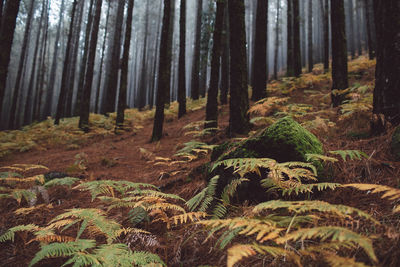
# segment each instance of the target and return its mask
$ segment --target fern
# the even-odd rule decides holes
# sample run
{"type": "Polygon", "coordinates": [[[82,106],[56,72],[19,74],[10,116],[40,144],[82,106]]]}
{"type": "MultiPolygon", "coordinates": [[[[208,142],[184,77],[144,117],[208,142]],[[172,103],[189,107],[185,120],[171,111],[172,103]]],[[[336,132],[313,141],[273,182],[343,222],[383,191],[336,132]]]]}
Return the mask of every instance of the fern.
{"type": "Polygon", "coordinates": [[[207,210],[214,198],[219,176],[214,176],[209,182],[206,188],[205,188],[199,193],[188,201],[186,203],[187,207],[192,211],[196,210],[199,207],[199,209],[199,211],[203,212],[207,210]],[[201,204],[200,208],[199,205],[201,204]]]}
{"type": "Polygon", "coordinates": [[[387,186],[374,184],[346,184],[342,186],[345,187],[350,187],[363,191],[370,191],[373,193],[385,193],[380,197],[383,198],[388,198],[389,200],[393,200],[400,199],[400,190],[398,189],[387,186]]]}
{"type": "Polygon", "coordinates": [[[297,195],[301,193],[313,193],[313,191],[315,188],[319,191],[324,191],[328,189],[334,190],[337,188],[342,186],[341,184],[337,183],[317,183],[315,184],[302,184],[292,188],[282,189],[282,194],[284,197],[287,193],[287,195],[291,195],[293,192],[297,195]]]}
{"type": "Polygon", "coordinates": [[[325,162],[331,162],[333,163],[338,162],[338,159],[331,157],[326,156],[318,154],[306,154],[306,161],[309,162],[315,161],[317,160],[325,162]]]}
{"type": "Polygon", "coordinates": [[[67,177],[63,178],[59,178],[53,179],[52,180],[45,183],[44,186],[45,188],[49,188],[55,186],[66,186],[70,187],[75,183],[80,180],[79,178],[67,177]]]}
{"type": "Polygon", "coordinates": [[[350,160],[354,160],[355,159],[360,160],[363,158],[368,158],[368,155],[361,151],[357,150],[339,150],[335,151],[329,151],[329,153],[334,155],[338,155],[341,157],[343,161],[344,161],[348,160],[347,159],[348,156],[350,160]]]}
{"type": "Polygon", "coordinates": [[[354,258],[347,258],[341,257],[332,253],[325,253],[324,258],[330,265],[332,267],[340,267],[344,266],[359,267],[368,267],[364,263],[356,262],[354,258]]]}
{"type": "Polygon", "coordinates": [[[160,256],[147,252],[143,252],[135,251],[133,254],[133,259],[135,264],[139,266],[146,266],[152,263],[156,263],[162,265],[162,266],[166,266],[166,264],[158,257],[160,256]]]}
{"type": "Polygon", "coordinates": [[[30,232],[34,232],[40,229],[39,227],[33,224],[28,224],[30,225],[21,225],[13,227],[9,229],[3,234],[0,237],[0,242],[10,241],[14,242],[15,234],[17,232],[21,232],[25,231],[30,232]]]}

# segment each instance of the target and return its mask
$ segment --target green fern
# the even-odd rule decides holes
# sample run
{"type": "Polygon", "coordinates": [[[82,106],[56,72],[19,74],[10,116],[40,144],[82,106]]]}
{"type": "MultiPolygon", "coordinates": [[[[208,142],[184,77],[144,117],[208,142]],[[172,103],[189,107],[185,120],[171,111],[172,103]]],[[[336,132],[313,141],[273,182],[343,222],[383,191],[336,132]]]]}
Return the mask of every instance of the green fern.
{"type": "Polygon", "coordinates": [[[302,184],[292,188],[282,189],[282,194],[283,196],[288,195],[292,195],[290,194],[295,193],[296,195],[304,193],[312,193],[315,188],[319,191],[324,191],[328,189],[333,190],[337,188],[342,186],[341,184],[337,183],[317,183],[313,184],[302,184]]]}
{"type": "Polygon", "coordinates": [[[66,186],[70,187],[75,183],[80,180],[79,178],[67,177],[63,178],[57,178],[47,182],[44,185],[45,188],[49,188],[55,186],[66,186]]]}
{"type": "Polygon", "coordinates": [[[14,242],[15,234],[17,232],[35,232],[39,230],[40,228],[37,226],[33,224],[28,224],[30,225],[21,225],[13,227],[9,229],[3,234],[0,237],[0,242],[10,241],[14,242]]]}
{"type": "Polygon", "coordinates": [[[338,155],[343,159],[341,160],[345,161],[347,160],[347,156],[350,160],[358,159],[356,160],[360,160],[363,158],[368,158],[368,155],[361,151],[357,150],[338,150],[336,151],[329,151],[329,153],[334,155],[338,155]]]}

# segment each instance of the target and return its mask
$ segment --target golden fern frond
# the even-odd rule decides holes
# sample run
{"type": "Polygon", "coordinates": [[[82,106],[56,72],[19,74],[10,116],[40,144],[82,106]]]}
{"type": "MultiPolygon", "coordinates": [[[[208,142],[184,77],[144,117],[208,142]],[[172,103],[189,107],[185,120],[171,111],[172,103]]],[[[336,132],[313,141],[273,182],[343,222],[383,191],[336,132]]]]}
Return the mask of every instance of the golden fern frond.
{"type": "Polygon", "coordinates": [[[52,234],[53,235],[38,236],[31,240],[29,243],[35,241],[37,241],[43,243],[51,243],[56,242],[60,243],[71,242],[76,240],[77,239],[73,237],[60,235],[52,234]]]}
{"type": "Polygon", "coordinates": [[[7,183],[7,184],[12,183],[32,183],[36,182],[42,184],[46,181],[45,180],[44,175],[35,175],[37,176],[29,177],[25,178],[13,177],[2,178],[1,181],[7,183]]]}
{"type": "Polygon", "coordinates": [[[74,224],[80,220],[68,219],[61,219],[63,220],[56,221],[49,224],[49,225],[45,228],[50,230],[53,229],[59,229],[68,225],[70,225],[74,224]]]}
{"type": "Polygon", "coordinates": [[[252,246],[254,250],[258,253],[263,255],[268,254],[274,257],[274,258],[281,257],[286,257],[287,260],[291,261],[297,265],[298,266],[302,266],[300,259],[300,257],[296,254],[292,252],[282,248],[278,247],[261,245],[257,244],[253,244],[252,246]]]}
{"type": "Polygon", "coordinates": [[[50,170],[46,167],[41,165],[29,164],[14,164],[10,166],[8,166],[0,167],[0,169],[5,169],[14,170],[20,172],[25,172],[38,169],[50,170]]]}
{"type": "Polygon", "coordinates": [[[284,189],[282,189],[282,192],[283,196],[287,194],[287,195],[291,195],[293,192],[297,195],[301,193],[312,193],[315,188],[319,191],[323,191],[329,189],[334,190],[337,188],[342,186],[341,184],[337,183],[318,183],[314,184],[302,184],[298,186],[290,188],[284,189]]]}
{"type": "Polygon", "coordinates": [[[241,245],[236,245],[228,249],[227,267],[233,267],[233,266],[244,258],[245,258],[256,255],[258,253],[254,250],[252,245],[248,245],[240,244],[241,245]]]}
{"type": "Polygon", "coordinates": [[[118,237],[122,235],[126,235],[130,233],[132,233],[139,234],[137,233],[144,234],[150,234],[149,232],[141,229],[136,228],[132,228],[128,227],[129,228],[121,228],[121,229],[116,231],[115,234],[118,237]]]}
{"type": "Polygon", "coordinates": [[[338,159],[331,157],[323,155],[317,154],[306,154],[306,159],[308,162],[313,161],[319,160],[320,161],[327,162],[331,162],[333,163],[338,162],[338,159]]]}
{"type": "Polygon", "coordinates": [[[385,193],[380,197],[383,198],[388,198],[389,200],[393,200],[400,199],[400,190],[398,189],[387,186],[374,184],[346,184],[342,186],[345,187],[350,187],[363,191],[371,191],[371,193],[385,193]]]}
{"type": "Polygon", "coordinates": [[[51,209],[53,208],[52,204],[41,204],[28,208],[22,208],[18,209],[15,211],[13,212],[17,215],[26,215],[32,212],[43,208],[47,209],[51,209]]]}
{"type": "Polygon", "coordinates": [[[273,200],[271,201],[265,202],[258,205],[253,209],[253,213],[258,213],[264,210],[268,209],[272,210],[281,209],[286,209],[291,212],[299,214],[318,211],[324,213],[332,213],[342,218],[350,218],[350,214],[355,214],[358,216],[371,221],[378,225],[381,224],[372,217],[372,216],[356,208],[351,207],[343,205],[337,205],[331,204],[327,202],[315,200],[309,201],[291,201],[273,200]]]}
{"type": "Polygon", "coordinates": [[[185,211],[183,207],[174,204],[168,203],[157,203],[144,207],[143,207],[146,211],[159,210],[168,211],[166,210],[176,211],[184,213],[185,211]]]}
{"type": "Polygon", "coordinates": [[[33,224],[30,224],[26,225],[21,225],[13,227],[9,229],[3,234],[0,237],[0,242],[10,241],[14,242],[15,234],[17,232],[24,232],[22,231],[30,232],[34,232],[40,230],[40,227],[33,224]]]}
{"type": "Polygon", "coordinates": [[[189,213],[185,213],[171,217],[170,220],[173,224],[177,225],[180,224],[184,224],[188,222],[193,222],[199,220],[208,216],[208,214],[204,212],[187,212],[189,213]]]}
{"type": "Polygon", "coordinates": [[[356,244],[363,248],[372,261],[376,262],[378,261],[373,248],[371,239],[367,237],[363,236],[345,228],[340,227],[322,226],[324,227],[305,228],[299,229],[282,237],[277,238],[275,241],[279,244],[283,244],[289,241],[293,241],[311,239],[318,239],[323,242],[329,239],[332,241],[347,242],[351,242],[356,244]]]}
{"type": "Polygon", "coordinates": [[[356,262],[354,258],[349,258],[341,257],[335,254],[331,253],[325,253],[324,255],[324,259],[329,263],[331,267],[340,267],[344,266],[353,267],[366,267],[368,266],[363,263],[359,262],[356,262]]]}

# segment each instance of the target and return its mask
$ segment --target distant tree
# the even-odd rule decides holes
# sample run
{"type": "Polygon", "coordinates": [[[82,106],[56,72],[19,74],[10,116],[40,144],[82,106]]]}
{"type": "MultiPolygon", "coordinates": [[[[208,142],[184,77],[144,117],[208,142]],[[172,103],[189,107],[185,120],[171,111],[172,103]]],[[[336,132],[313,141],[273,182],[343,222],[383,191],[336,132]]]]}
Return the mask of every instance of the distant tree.
{"type": "Polygon", "coordinates": [[[13,0],[11,1],[7,1],[3,11],[2,18],[2,26],[0,30],[0,119],[2,113],[3,103],[5,91],[7,78],[9,62],[10,62],[11,50],[14,36],[14,32],[16,25],[16,21],[19,9],[20,4],[20,0],[13,0]]]}
{"type": "Polygon", "coordinates": [[[179,105],[178,118],[180,118],[186,114],[186,57],[186,0],[181,0],[180,7],[180,46],[179,55],[178,88],[178,101],[179,105]]]}
{"type": "Polygon", "coordinates": [[[128,72],[129,54],[131,38],[133,10],[134,6],[134,0],[128,0],[128,10],[126,22],[125,37],[123,50],[123,54],[121,62],[121,69],[120,88],[119,92],[118,103],[116,123],[117,127],[122,126],[124,122],[124,114],[127,104],[127,94],[128,76],[128,72]]]}
{"type": "Polygon", "coordinates": [[[345,21],[344,4],[343,0],[336,0],[331,2],[331,6],[332,48],[332,83],[333,81],[332,90],[333,90],[331,96],[332,100],[332,104],[335,108],[340,105],[344,99],[344,96],[339,93],[338,94],[338,90],[343,90],[348,88],[348,76],[347,53],[346,37],[345,28],[345,21]]]}
{"type": "Polygon", "coordinates": [[[368,47],[369,59],[371,59],[371,60],[375,58],[376,50],[375,29],[373,13],[371,0],[364,0],[365,9],[366,11],[365,13],[367,37],[368,43],[368,47]]]}
{"type": "Polygon", "coordinates": [[[375,19],[377,40],[376,55],[377,64],[376,67],[376,78],[373,101],[373,112],[376,116],[383,115],[385,120],[375,120],[372,124],[372,131],[375,133],[381,133],[384,129],[384,121],[388,121],[394,125],[400,125],[400,36],[400,2],[397,0],[389,0],[385,1],[374,1],[375,19]]]}
{"type": "Polygon", "coordinates": [[[229,1],[226,1],[225,5],[224,20],[222,38],[222,44],[221,67],[221,74],[220,97],[220,101],[222,105],[224,105],[228,103],[229,80],[230,78],[229,70],[230,60],[230,56],[229,49],[230,51],[229,38],[229,22],[228,9],[229,1]]]}
{"type": "Polygon", "coordinates": [[[79,128],[85,131],[89,131],[89,121],[90,103],[90,99],[92,87],[94,70],[94,66],[96,53],[96,48],[98,39],[98,35],[101,15],[102,4],[103,0],[96,0],[96,7],[93,19],[92,31],[91,32],[89,49],[87,65],[85,82],[82,94],[82,99],[80,104],[81,106],[79,110],[80,111],[79,128]]]}
{"type": "Polygon", "coordinates": [[[348,34],[348,42],[351,55],[352,59],[356,58],[355,57],[355,40],[354,27],[355,29],[354,20],[354,7],[353,0],[347,0],[346,3],[348,4],[347,9],[347,15],[348,27],[347,27],[349,31],[348,34]]]}
{"type": "Polygon", "coordinates": [[[299,76],[300,76],[302,72],[301,59],[301,54],[300,33],[300,23],[299,4],[299,0],[292,0],[293,2],[293,58],[294,56],[293,62],[294,76],[298,77],[299,76]]]}
{"type": "Polygon", "coordinates": [[[257,5],[256,21],[255,38],[255,43],[253,59],[254,66],[253,69],[253,75],[254,73],[253,82],[254,80],[253,89],[252,100],[257,101],[266,97],[267,95],[266,87],[267,81],[267,43],[268,21],[268,0],[258,0],[257,5]]]}
{"type": "Polygon", "coordinates": [[[361,0],[355,0],[355,4],[356,4],[355,8],[356,18],[356,38],[357,50],[358,56],[361,56],[362,54],[362,46],[363,42],[362,33],[363,22],[361,20],[361,15],[362,11],[361,4],[361,0]]]}
{"type": "Polygon", "coordinates": [[[295,75],[294,74],[294,55],[293,28],[293,0],[287,0],[287,71],[286,75],[290,77],[295,75]]]}
{"type": "Polygon", "coordinates": [[[116,96],[117,92],[118,82],[118,75],[120,67],[121,38],[123,21],[124,5],[125,1],[119,0],[118,2],[117,15],[115,27],[115,31],[111,53],[111,64],[107,74],[108,78],[105,87],[105,98],[104,114],[110,113],[115,111],[116,96]]]}
{"type": "Polygon", "coordinates": [[[323,11],[322,9],[323,15],[323,23],[324,47],[324,54],[323,58],[324,66],[324,71],[325,73],[329,71],[329,56],[330,58],[329,51],[329,4],[329,0],[320,0],[321,2],[321,6],[323,6],[323,11]]]}
{"type": "Polygon", "coordinates": [[[169,33],[170,27],[171,1],[169,0],[164,0],[164,11],[162,28],[160,49],[159,76],[157,88],[156,107],[156,111],[154,121],[153,131],[151,139],[152,142],[160,140],[162,138],[163,130],[164,114],[165,100],[166,92],[170,90],[171,57],[170,50],[168,46],[169,33]]]}
{"type": "Polygon", "coordinates": [[[57,74],[58,56],[59,45],[61,34],[61,28],[63,21],[65,5],[65,0],[61,1],[59,16],[59,20],[57,28],[55,42],[54,40],[53,53],[51,67],[46,95],[43,111],[42,119],[47,118],[45,117],[51,115],[52,111],[52,107],[54,91],[55,82],[57,74]]]}
{"type": "Polygon", "coordinates": [[[280,20],[280,0],[277,0],[276,3],[276,11],[277,9],[275,32],[275,38],[274,57],[274,71],[273,76],[276,81],[278,78],[278,58],[280,34],[280,24],[279,26],[280,20]]]}
{"type": "Polygon", "coordinates": [[[191,98],[195,100],[200,98],[199,97],[199,79],[200,57],[200,49],[201,33],[202,11],[203,0],[196,1],[197,3],[197,9],[195,34],[195,38],[194,55],[192,66],[192,72],[191,93],[191,98]]]}
{"type": "Polygon", "coordinates": [[[150,0],[146,0],[146,6],[144,18],[144,24],[143,35],[144,33],[143,42],[143,50],[141,62],[141,66],[139,79],[138,96],[138,106],[139,110],[143,109],[145,107],[146,103],[146,94],[148,87],[147,81],[146,80],[148,73],[147,68],[148,50],[149,22],[149,10],[150,12],[149,6],[150,0]]]}
{"type": "Polygon", "coordinates": [[[205,128],[216,128],[218,124],[217,122],[218,118],[218,85],[220,73],[221,44],[221,40],[223,27],[225,4],[225,0],[218,0],[217,2],[216,19],[213,36],[212,60],[211,63],[211,73],[210,84],[208,93],[207,97],[206,114],[206,121],[205,128]]]}
{"type": "Polygon", "coordinates": [[[230,108],[229,131],[229,135],[240,134],[244,134],[248,132],[250,128],[248,110],[249,106],[248,91],[247,69],[246,46],[245,17],[245,11],[244,0],[231,0],[229,3],[229,13],[230,35],[230,56],[231,60],[230,69],[230,108]]]}
{"type": "Polygon", "coordinates": [[[0,0],[0,30],[1,28],[2,18],[3,8],[5,0],[0,0]]]}
{"type": "Polygon", "coordinates": [[[311,72],[312,72],[314,64],[313,61],[313,28],[312,30],[313,23],[312,25],[313,17],[313,1],[311,0],[309,0],[308,5],[308,71],[311,72]]]}
{"type": "Polygon", "coordinates": [[[59,98],[58,99],[57,110],[55,120],[55,124],[58,125],[62,116],[64,116],[63,112],[65,108],[66,92],[67,94],[68,71],[70,62],[70,58],[69,57],[72,45],[72,38],[73,34],[75,13],[76,13],[77,0],[74,0],[73,4],[72,9],[68,38],[66,50],[62,75],[61,85],[59,98]]]}
{"type": "Polygon", "coordinates": [[[18,98],[21,98],[20,94],[22,77],[23,70],[25,65],[26,65],[27,53],[29,49],[29,40],[31,29],[32,19],[34,11],[35,1],[36,0],[32,0],[30,4],[29,10],[25,26],[24,33],[21,50],[19,56],[19,61],[16,79],[14,89],[12,94],[10,114],[9,123],[9,129],[14,129],[17,127],[16,122],[16,118],[18,98]]]}

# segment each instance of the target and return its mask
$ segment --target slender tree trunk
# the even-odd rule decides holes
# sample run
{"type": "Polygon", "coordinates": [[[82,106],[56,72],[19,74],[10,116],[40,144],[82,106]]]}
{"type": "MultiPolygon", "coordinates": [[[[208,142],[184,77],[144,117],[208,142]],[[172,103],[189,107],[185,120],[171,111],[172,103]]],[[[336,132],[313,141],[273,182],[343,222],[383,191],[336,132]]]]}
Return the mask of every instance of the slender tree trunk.
{"type": "Polygon", "coordinates": [[[81,103],[80,104],[81,106],[79,110],[80,111],[79,128],[87,132],[89,128],[90,99],[92,87],[94,70],[94,66],[96,54],[96,47],[97,45],[99,28],[101,15],[102,3],[103,0],[97,0],[95,7],[95,12],[93,20],[92,31],[91,31],[89,48],[87,64],[85,81],[83,90],[82,95],[81,103]]]}
{"type": "Polygon", "coordinates": [[[312,27],[313,15],[313,1],[311,0],[309,0],[308,13],[308,71],[311,72],[312,72],[314,64],[313,61],[313,31],[312,27]]]}
{"type": "Polygon", "coordinates": [[[277,4],[276,8],[277,12],[276,21],[275,34],[275,38],[274,57],[274,79],[277,80],[278,78],[278,61],[279,43],[279,34],[280,30],[279,26],[280,18],[280,0],[276,0],[277,4]]]}
{"type": "Polygon", "coordinates": [[[75,14],[76,12],[77,0],[74,0],[72,10],[71,19],[66,50],[62,76],[61,84],[60,93],[58,101],[57,110],[55,120],[55,125],[59,125],[60,120],[63,115],[67,90],[67,78],[70,61],[70,59],[68,55],[70,55],[71,48],[72,44],[72,39],[74,24],[75,14]]]}
{"type": "Polygon", "coordinates": [[[267,97],[266,85],[267,83],[267,43],[268,21],[268,0],[258,0],[257,9],[255,41],[255,45],[253,59],[254,64],[253,71],[254,75],[253,80],[254,82],[252,100],[257,101],[266,97],[267,97]]]}
{"type": "Polygon", "coordinates": [[[146,5],[144,30],[143,49],[142,62],[141,60],[142,65],[140,70],[141,74],[139,79],[138,98],[138,106],[139,110],[141,110],[145,107],[146,103],[146,97],[148,86],[146,79],[148,75],[147,66],[147,61],[148,55],[147,57],[148,42],[149,28],[148,30],[149,14],[149,0],[147,0],[146,5]]]}
{"type": "Polygon", "coordinates": [[[293,52],[294,62],[293,60],[294,68],[294,74],[296,77],[300,76],[302,72],[301,61],[301,55],[300,34],[300,25],[299,4],[299,0],[293,0],[293,52]]]}
{"type": "Polygon", "coordinates": [[[179,105],[178,118],[180,118],[186,114],[186,0],[181,0],[180,11],[180,41],[179,60],[178,83],[178,101],[179,105]]]}
{"type": "Polygon", "coordinates": [[[331,2],[331,14],[332,36],[332,79],[333,83],[332,88],[332,104],[335,108],[340,105],[344,99],[344,96],[339,93],[338,90],[342,90],[348,88],[347,49],[346,41],[345,24],[345,20],[344,5],[343,0],[335,0],[331,2]]]}
{"type": "Polygon", "coordinates": [[[117,88],[118,86],[118,75],[120,67],[121,38],[122,26],[123,22],[124,2],[123,0],[119,0],[118,5],[115,33],[113,41],[113,45],[111,63],[111,67],[108,74],[108,83],[105,88],[106,89],[105,100],[106,100],[105,107],[105,114],[109,113],[114,112],[115,108],[117,88]]]}
{"type": "Polygon", "coordinates": [[[78,87],[76,99],[76,104],[74,110],[74,115],[76,116],[80,114],[79,109],[81,105],[80,104],[82,97],[82,93],[85,81],[87,64],[88,56],[88,52],[91,32],[93,20],[93,5],[94,0],[91,0],[90,2],[88,14],[88,19],[85,32],[85,40],[83,54],[81,61],[79,70],[80,70],[79,78],[78,83],[78,87]]]}
{"type": "Polygon", "coordinates": [[[25,64],[26,66],[27,53],[29,49],[29,42],[30,32],[35,3],[35,0],[32,0],[29,10],[28,16],[26,22],[25,30],[22,45],[20,54],[20,58],[18,68],[14,89],[12,96],[12,100],[11,105],[9,123],[9,129],[15,129],[16,127],[15,120],[17,109],[18,98],[21,98],[20,94],[22,75],[25,64]]]}
{"type": "Polygon", "coordinates": [[[230,136],[237,134],[245,134],[249,131],[250,127],[248,111],[249,106],[247,72],[246,49],[245,15],[245,11],[244,0],[231,0],[229,4],[230,42],[230,55],[231,59],[230,70],[230,109],[229,132],[230,136]]]}
{"type": "MultiPolygon", "coordinates": [[[[159,57],[155,56],[154,57],[153,71],[154,75],[153,77],[157,77],[157,79],[155,78],[153,78],[153,85],[150,89],[149,106],[151,111],[153,109],[154,101],[154,96],[155,96],[154,92],[156,89],[158,76],[157,69],[159,62],[159,57]]],[[[160,40],[159,42],[162,26],[162,16],[160,15],[160,17],[157,24],[161,26],[157,28],[156,42],[155,54],[157,55],[159,54],[160,46],[160,40]]],[[[159,6],[159,10],[158,14],[161,14],[162,13],[162,3],[161,2],[159,6]]]]}
{"type": "Polygon", "coordinates": [[[382,114],[385,120],[374,120],[372,123],[372,132],[375,134],[381,133],[385,130],[384,122],[387,121],[394,125],[400,125],[400,68],[400,2],[396,0],[389,0],[385,1],[374,1],[374,5],[376,30],[377,39],[376,56],[377,63],[376,68],[376,80],[373,101],[373,113],[378,119],[382,114]]]}
{"type": "Polygon", "coordinates": [[[129,0],[128,5],[128,10],[126,22],[125,36],[123,52],[123,55],[121,63],[121,73],[120,88],[118,100],[118,105],[116,123],[116,127],[121,127],[124,122],[124,114],[127,104],[127,94],[128,72],[129,54],[131,37],[132,25],[132,21],[134,4],[134,0],[129,0]]]}
{"type": "Polygon", "coordinates": [[[356,13],[356,24],[357,46],[357,50],[358,56],[361,56],[362,54],[362,38],[361,34],[362,28],[361,15],[361,11],[360,0],[355,0],[356,6],[355,5],[356,13]]]}
{"type": "Polygon", "coordinates": [[[154,121],[153,131],[151,139],[151,142],[158,141],[162,138],[163,130],[164,114],[165,100],[166,92],[170,90],[171,57],[170,50],[168,46],[169,32],[170,28],[171,0],[164,0],[164,11],[162,28],[160,50],[159,76],[157,88],[156,111],[154,121]]]}
{"type": "Polygon", "coordinates": [[[215,24],[213,38],[212,60],[211,63],[211,73],[210,84],[208,93],[207,97],[206,114],[206,121],[205,128],[216,128],[218,124],[218,85],[220,73],[221,46],[221,40],[223,27],[225,4],[225,0],[221,0],[217,2],[217,7],[215,24]]]}
{"type": "MultiPolygon", "coordinates": [[[[169,38],[168,36],[169,47],[171,51],[168,53],[171,53],[171,57],[172,59],[173,41],[173,32],[174,26],[175,8],[175,0],[171,0],[171,8],[170,21],[169,38]]],[[[172,86],[170,86],[170,90],[166,92],[165,100],[167,105],[169,105],[171,101],[171,90],[174,90],[173,81],[174,83],[174,77],[173,70],[171,70],[172,73],[171,78],[172,86]]],[[[172,65],[172,60],[171,63],[172,65]]]]}
{"type": "Polygon", "coordinates": [[[46,95],[46,99],[44,104],[44,108],[43,115],[42,119],[44,119],[52,113],[52,107],[54,91],[55,81],[57,73],[58,56],[59,44],[61,33],[61,28],[63,21],[64,12],[65,6],[65,0],[62,0],[61,3],[59,17],[59,22],[57,28],[56,36],[54,44],[52,62],[49,80],[46,95]]]}
{"type": "Polygon", "coordinates": [[[376,45],[375,41],[373,37],[373,31],[375,31],[375,29],[373,26],[373,21],[372,8],[370,0],[364,0],[364,3],[366,11],[366,24],[367,30],[366,28],[367,33],[368,43],[368,47],[369,59],[371,60],[375,58],[376,50],[376,45]]]}
{"type": "Polygon", "coordinates": [[[0,0],[0,28],[1,30],[1,26],[3,15],[2,17],[3,11],[4,1],[6,0],[0,0]]]}
{"type": "Polygon", "coordinates": [[[201,32],[202,10],[202,6],[203,0],[199,0],[197,3],[196,29],[195,39],[194,54],[194,55],[192,67],[192,72],[191,93],[191,98],[195,100],[199,99],[199,76],[200,54],[200,50],[201,32]]]}
{"type": "Polygon", "coordinates": [[[220,103],[223,105],[227,104],[228,102],[229,83],[230,77],[229,71],[230,61],[230,56],[229,49],[230,51],[229,38],[230,40],[229,33],[229,24],[228,7],[229,3],[230,2],[226,1],[224,15],[225,13],[224,20],[223,30],[222,45],[223,49],[221,59],[221,76],[220,103]]]}
{"type": "Polygon", "coordinates": [[[101,84],[103,68],[104,59],[105,53],[106,41],[107,37],[109,20],[110,12],[110,3],[108,4],[107,13],[106,22],[103,40],[102,51],[101,55],[100,68],[98,78],[96,94],[95,109],[95,113],[99,113],[100,96],[101,88],[101,84]]]}
{"type": "Polygon", "coordinates": [[[349,31],[348,35],[349,39],[349,46],[352,59],[356,58],[355,57],[355,44],[354,25],[354,9],[353,0],[347,0],[348,6],[348,16],[347,20],[349,23],[348,27],[349,31]]]}
{"type": "Polygon", "coordinates": [[[293,0],[287,0],[287,76],[292,77],[290,76],[294,76],[294,49],[293,44],[294,46],[293,37],[293,0]]]}
{"type": "Polygon", "coordinates": [[[329,25],[329,0],[322,0],[320,1],[324,1],[323,20],[324,20],[323,24],[324,28],[324,71],[326,74],[329,70],[329,25]]]}

